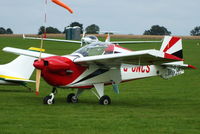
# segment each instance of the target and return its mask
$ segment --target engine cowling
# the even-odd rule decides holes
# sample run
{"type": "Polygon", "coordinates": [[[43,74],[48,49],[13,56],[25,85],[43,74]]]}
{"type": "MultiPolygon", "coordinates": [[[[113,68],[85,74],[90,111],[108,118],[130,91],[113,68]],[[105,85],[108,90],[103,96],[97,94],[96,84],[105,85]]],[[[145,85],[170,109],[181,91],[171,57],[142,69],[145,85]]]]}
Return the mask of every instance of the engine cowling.
{"type": "Polygon", "coordinates": [[[87,68],[80,65],[76,64],[70,59],[66,57],[58,56],[54,56],[50,57],[41,59],[35,60],[34,64],[33,64],[35,68],[41,70],[42,72],[41,74],[43,78],[44,78],[46,82],[53,86],[63,86],[67,85],[71,83],[81,75],[87,68]]]}
{"type": "Polygon", "coordinates": [[[35,61],[33,65],[34,65],[35,68],[42,70],[45,68],[50,71],[53,72],[58,72],[68,70],[70,66],[69,65],[69,64],[62,60],[60,60],[56,58],[52,58],[48,59],[40,59],[35,61]]]}

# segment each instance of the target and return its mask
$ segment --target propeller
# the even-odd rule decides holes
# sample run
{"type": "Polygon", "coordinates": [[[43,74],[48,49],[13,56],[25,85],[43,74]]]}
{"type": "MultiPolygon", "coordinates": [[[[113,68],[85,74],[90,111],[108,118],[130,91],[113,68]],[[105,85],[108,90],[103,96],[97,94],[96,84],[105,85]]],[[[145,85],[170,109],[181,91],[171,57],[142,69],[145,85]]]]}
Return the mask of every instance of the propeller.
{"type": "MultiPolygon", "coordinates": [[[[40,82],[41,76],[41,70],[40,69],[36,69],[36,95],[39,95],[40,82]]],[[[39,56],[38,61],[41,61],[42,50],[44,41],[44,38],[46,38],[46,31],[45,29],[44,35],[41,39],[40,52],[39,56]]]]}
{"type": "Polygon", "coordinates": [[[41,75],[41,71],[42,70],[36,69],[36,95],[39,95],[40,81],[41,75]]]}

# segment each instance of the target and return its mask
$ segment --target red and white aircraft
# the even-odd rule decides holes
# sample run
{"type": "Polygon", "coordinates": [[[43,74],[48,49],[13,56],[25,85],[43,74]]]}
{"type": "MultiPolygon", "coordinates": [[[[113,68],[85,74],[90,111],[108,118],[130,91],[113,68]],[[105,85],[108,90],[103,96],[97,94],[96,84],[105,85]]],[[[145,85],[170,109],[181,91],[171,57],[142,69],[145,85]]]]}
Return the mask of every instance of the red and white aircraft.
{"type": "MultiPolygon", "coordinates": [[[[67,102],[72,103],[77,103],[80,94],[87,89],[95,88],[96,92],[92,90],[94,94],[98,97],[100,104],[105,105],[112,103],[110,97],[104,94],[104,85],[113,85],[113,88],[116,93],[119,93],[118,84],[132,80],[136,80],[142,78],[157,76],[161,76],[162,78],[167,79],[184,73],[184,69],[191,68],[196,68],[192,66],[183,63],[182,44],[182,39],[178,37],[165,36],[160,50],[150,49],[146,50],[134,51],[129,50],[118,45],[110,42],[96,42],[86,45],[69,55],[59,56],[50,54],[42,53],[41,55],[41,59],[35,60],[33,64],[35,68],[41,70],[41,75],[47,83],[53,87],[52,93],[44,98],[44,104],[53,104],[55,96],[56,88],[76,88],[78,92],[67,95],[67,102]]],[[[37,52],[32,52],[25,50],[14,48],[7,47],[2,50],[7,52],[34,57],[39,57],[40,54],[37,52]]]]}

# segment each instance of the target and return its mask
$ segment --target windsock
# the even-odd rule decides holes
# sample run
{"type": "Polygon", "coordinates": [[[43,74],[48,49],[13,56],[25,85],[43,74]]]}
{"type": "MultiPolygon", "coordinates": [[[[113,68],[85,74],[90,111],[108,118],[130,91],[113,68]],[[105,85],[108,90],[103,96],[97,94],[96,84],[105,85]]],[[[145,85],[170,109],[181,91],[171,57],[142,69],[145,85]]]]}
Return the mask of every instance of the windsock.
{"type": "Polygon", "coordinates": [[[59,0],[51,0],[51,1],[60,6],[66,9],[72,14],[73,12],[73,10],[68,6],[59,0]]]}

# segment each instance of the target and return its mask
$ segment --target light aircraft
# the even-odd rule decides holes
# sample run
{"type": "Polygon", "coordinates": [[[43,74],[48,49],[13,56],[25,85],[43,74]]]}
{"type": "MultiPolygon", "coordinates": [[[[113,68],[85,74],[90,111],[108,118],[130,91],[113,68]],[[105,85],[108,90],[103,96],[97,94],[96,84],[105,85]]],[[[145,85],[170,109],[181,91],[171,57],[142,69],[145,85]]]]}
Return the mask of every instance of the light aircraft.
{"type": "MultiPolygon", "coordinates": [[[[55,102],[55,98],[56,88],[65,88],[67,89],[76,88],[77,90],[76,94],[72,93],[67,96],[67,102],[72,103],[77,103],[79,97],[82,92],[86,90],[95,88],[97,91],[91,90],[97,97],[99,99],[99,103],[103,105],[107,105],[111,103],[111,100],[109,96],[104,94],[104,86],[108,85],[112,85],[115,92],[119,93],[118,85],[123,82],[156,76],[159,76],[165,79],[169,79],[170,78],[184,73],[184,69],[192,68],[195,69],[193,65],[184,64],[182,49],[182,39],[178,37],[165,36],[162,43],[160,50],[150,49],[146,50],[134,51],[129,50],[111,42],[107,39],[109,41],[103,42],[94,42],[84,46],[69,55],[65,55],[61,56],[43,53],[39,55],[39,52],[31,52],[26,50],[14,48],[7,47],[2,50],[4,51],[36,58],[41,57],[37,60],[35,60],[33,64],[36,69],[41,70],[41,75],[45,81],[53,87],[52,93],[44,98],[44,104],[52,104],[55,102]]],[[[35,91],[38,92],[39,88],[35,91]]]]}
{"type": "MultiPolygon", "coordinates": [[[[9,63],[2,65],[0,65],[0,85],[22,85],[27,87],[26,84],[26,82],[34,82],[36,81],[29,80],[35,68],[32,66],[33,62],[36,58],[22,55],[20,55],[14,60],[9,63]]],[[[40,51],[40,49],[39,48],[35,48],[31,47],[28,51],[40,51]]],[[[44,51],[44,49],[41,50],[44,51]]]]}
{"type": "MultiPolygon", "coordinates": [[[[61,42],[72,43],[76,43],[80,44],[81,47],[85,45],[86,45],[97,42],[101,43],[103,41],[101,41],[94,35],[88,35],[84,34],[87,32],[85,31],[84,30],[82,37],[80,41],[74,40],[65,40],[57,39],[47,38],[43,38],[44,41],[45,40],[50,41],[61,42]]],[[[161,41],[110,41],[110,34],[108,33],[105,41],[106,43],[121,44],[128,44],[128,43],[132,44],[147,43],[154,43],[163,42],[161,41]]],[[[42,38],[30,37],[26,37],[24,33],[23,35],[23,39],[30,39],[41,40],[42,38]]]]}

